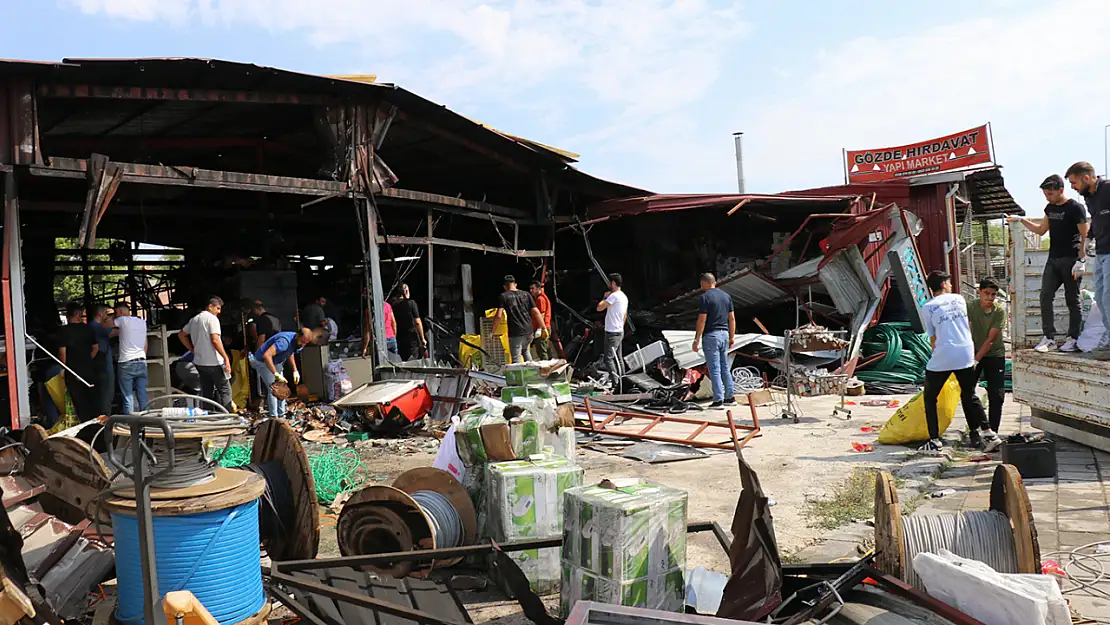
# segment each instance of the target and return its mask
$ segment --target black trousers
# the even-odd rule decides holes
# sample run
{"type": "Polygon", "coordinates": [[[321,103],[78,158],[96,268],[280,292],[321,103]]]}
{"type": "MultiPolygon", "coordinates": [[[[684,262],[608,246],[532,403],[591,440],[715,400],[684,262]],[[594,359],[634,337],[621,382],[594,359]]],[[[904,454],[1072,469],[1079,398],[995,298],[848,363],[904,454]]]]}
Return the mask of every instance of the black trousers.
{"type": "Polygon", "coordinates": [[[94,384],[91,388],[87,386],[68,371],[65,374],[66,387],[72,400],[79,421],[84,422],[94,419],[99,416],[98,410],[101,403],[102,390],[99,386],[100,382],[99,377],[90,372],[83,376],[88,382],[94,384]]]}
{"type": "Polygon", "coordinates": [[[399,355],[403,361],[415,360],[423,357],[424,350],[418,333],[414,333],[408,334],[398,334],[397,338],[398,344],[399,355]]]}
{"type": "Polygon", "coordinates": [[[997,433],[999,429],[1002,417],[1002,410],[1005,399],[1005,358],[1001,356],[987,356],[982,359],[977,368],[976,376],[977,380],[985,379],[987,383],[987,391],[989,406],[989,424],[991,429],[997,433]]]}
{"type": "Polygon", "coordinates": [[[196,366],[201,385],[201,396],[214,400],[230,412],[232,407],[232,394],[230,382],[222,366],[196,366]]]}
{"type": "Polygon", "coordinates": [[[971,367],[956,371],[925,371],[924,401],[926,418],[930,439],[939,438],[939,430],[937,400],[941,391],[951,375],[955,375],[961,391],[961,402],[968,425],[973,432],[989,426],[985,411],[975,392],[978,376],[976,368],[971,367]]]}
{"type": "Polygon", "coordinates": [[[1068,336],[1074,339],[1078,339],[1081,329],[1081,311],[1079,299],[1079,281],[1074,278],[1071,272],[1078,257],[1067,257],[1063,258],[1049,258],[1042,275],[1042,282],[1040,296],[1040,306],[1043,330],[1043,335],[1053,340],[1056,336],[1055,319],[1053,303],[1060,286],[1064,285],[1065,299],[1069,312],[1068,336]]]}

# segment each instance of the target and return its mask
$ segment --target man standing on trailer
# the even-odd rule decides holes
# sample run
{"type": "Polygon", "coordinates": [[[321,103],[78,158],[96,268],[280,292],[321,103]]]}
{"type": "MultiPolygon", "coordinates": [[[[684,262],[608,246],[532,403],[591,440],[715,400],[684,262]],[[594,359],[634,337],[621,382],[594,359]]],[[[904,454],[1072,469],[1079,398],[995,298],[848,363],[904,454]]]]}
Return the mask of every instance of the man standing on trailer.
{"type": "Polygon", "coordinates": [[[1081,204],[1065,195],[1063,178],[1054,174],[1045,179],[1040,186],[1048,203],[1044,209],[1045,217],[1038,219],[1027,219],[1023,217],[1007,216],[1007,222],[1019,221],[1032,232],[1039,235],[1049,234],[1050,240],[1049,257],[1043,272],[1040,296],[1040,308],[1042,312],[1043,337],[1034,350],[1045,352],[1057,349],[1055,317],[1051,312],[1057,291],[1063,284],[1069,315],[1068,337],[1059,349],[1066,352],[1077,351],[1077,342],[1082,326],[1079,291],[1079,280],[1085,269],[1085,244],[1089,228],[1086,212],[1081,204]]]}
{"type": "Polygon", "coordinates": [[[1091,235],[1095,240],[1095,265],[1093,270],[1095,282],[1095,296],[1105,328],[1110,328],[1110,185],[1102,178],[1097,176],[1093,166],[1086,162],[1077,162],[1067,169],[1066,175],[1073,189],[1083,196],[1091,222],[1091,235]]]}
{"type": "Polygon", "coordinates": [[[990,428],[985,411],[975,392],[978,380],[975,357],[975,347],[970,330],[966,300],[961,296],[952,293],[951,276],[944,271],[933,271],[927,277],[927,284],[933,296],[922,309],[933,351],[926,368],[923,398],[927,425],[930,439],[920,450],[927,452],[941,452],[944,446],[940,437],[937,402],[942,389],[951,376],[955,375],[961,391],[961,402],[973,443],[978,440],[977,431],[981,430],[981,437],[994,447],[997,434],[990,428]]]}

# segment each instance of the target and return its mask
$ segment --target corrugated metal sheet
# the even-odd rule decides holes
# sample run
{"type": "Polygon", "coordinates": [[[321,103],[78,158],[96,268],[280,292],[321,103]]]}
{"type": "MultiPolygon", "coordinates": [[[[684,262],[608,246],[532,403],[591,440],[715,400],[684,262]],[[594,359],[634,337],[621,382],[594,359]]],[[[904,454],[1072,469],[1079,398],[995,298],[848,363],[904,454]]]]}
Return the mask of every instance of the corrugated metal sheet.
{"type": "MultiPolygon", "coordinates": [[[[1031,350],[1018,350],[1013,355],[1013,389],[1014,399],[1034,409],[1060,416],[1069,432],[1059,432],[1071,438],[1083,438],[1082,442],[1110,450],[1110,438],[1099,433],[1110,431],[1110,365],[1087,354],[1068,354],[1059,352],[1041,353],[1031,350]]],[[[1062,425],[1054,419],[1046,423],[1042,421],[1036,426],[1052,430],[1054,425],[1062,425]]]]}
{"type": "MultiPolygon", "coordinates": [[[[1031,348],[1041,339],[1043,313],[1040,306],[1040,291],[1042,275],[1048,256],[1048,251],[1034,247],[1035,243],[1026,237],[1027,230],[1019,223],[1014,223],[1011,230],[1013,241],[1011,260],[1011,308],[1010,312],[1011,334],[1014,349],[1031,348]]],[[[1056,293],[1053,310],[1056,328],[1059,333],[1066,332],[1069,322],[1069,315],[1064,295],[1064,289],[1060,288],[1056,293]]],[[[1093,289],[1093,275],[1090,270],[1092,262],[1084,276],[1084,283],[1093,289]]]]}
{"type": "MultiPolygon", "coordinates": [[[[719,279],[716,287],[729,294],[737,308],[754,308],[789,301],[793,296],[764,276],[749,269],[744,269],[719,279]]],[[[689,321],[697,318],[698,298],[701,293],[700,289],[695,289],[677,297],[656,308],[655,312],[671,318],[676,322],[689,321]]]]}
{"type": "MultiPolygon", "coordinates": [[[[397,579],[376,573],[359,571],[351,568],[342,567],[323,570],[291,573],[294,577],[390,603],[411,610],[419,611],[450,623],[472,623],[471,619],[465,608],[448,584],[441,584],[428,580],[412,578],[397,579]]],[[[418,621],[404,616],[400,616],[330,598],[307,590],[301,603],[329,625],[416,625],[418,621]]]]}
{"type": "MultiPolygon", "coordinates": [[[[945,204],[946,184],[911,186],[909,210],[922,221],[923,229],[917,239],[917,246],[926,272],[945,269],[945,243],[948,239],[948,221],[945,204]]],[[[948,268],[949,273],[957,274],[956,267],[948,268]]]]}
{"type": "Polygon", "coordinates": [[[862,314],[870,302],[879,300],[881,294],[858,247],[852,246],[838,254],[818,271],[818,275],[840,313],[848,315],[862,314]]]}

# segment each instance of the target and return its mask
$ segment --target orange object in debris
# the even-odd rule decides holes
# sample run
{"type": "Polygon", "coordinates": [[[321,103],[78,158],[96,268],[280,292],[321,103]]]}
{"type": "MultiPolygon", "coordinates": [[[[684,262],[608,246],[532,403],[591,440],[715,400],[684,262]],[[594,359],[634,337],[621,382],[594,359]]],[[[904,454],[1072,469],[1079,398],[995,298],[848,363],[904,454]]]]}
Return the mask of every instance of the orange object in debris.
{"type": "Polygon", "coordinates": [[[163,601],[163,606],[167,621],[179,625],[219,625],[219,623],[190,591],[174,591],[166,594],[163,601]]]}
{"type": "Polygon", "coordinates": [[[874,448],[869,444],[862,444],[857,442],[853,442],[852,445],[853,449],[857,452],[863,453],[870,452],[874,451],[874,448]]]}

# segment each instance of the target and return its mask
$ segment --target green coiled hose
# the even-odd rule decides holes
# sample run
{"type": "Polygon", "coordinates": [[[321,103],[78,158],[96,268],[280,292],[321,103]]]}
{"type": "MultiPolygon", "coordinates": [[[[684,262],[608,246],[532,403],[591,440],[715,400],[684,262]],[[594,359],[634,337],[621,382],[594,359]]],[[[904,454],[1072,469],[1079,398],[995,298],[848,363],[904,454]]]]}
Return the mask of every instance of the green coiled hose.
{"type": "Polygon", "coordinates": [[[856,377],[865,382],[920,385],[924,383],[925,368],[931,356],[932,351],[927,335],[914,332],[909,322],[889,322],[876,325],[866,330],[861,348],[861,361],[880,353],[887,352],[876,361],[856,371],[856,377]]]}

